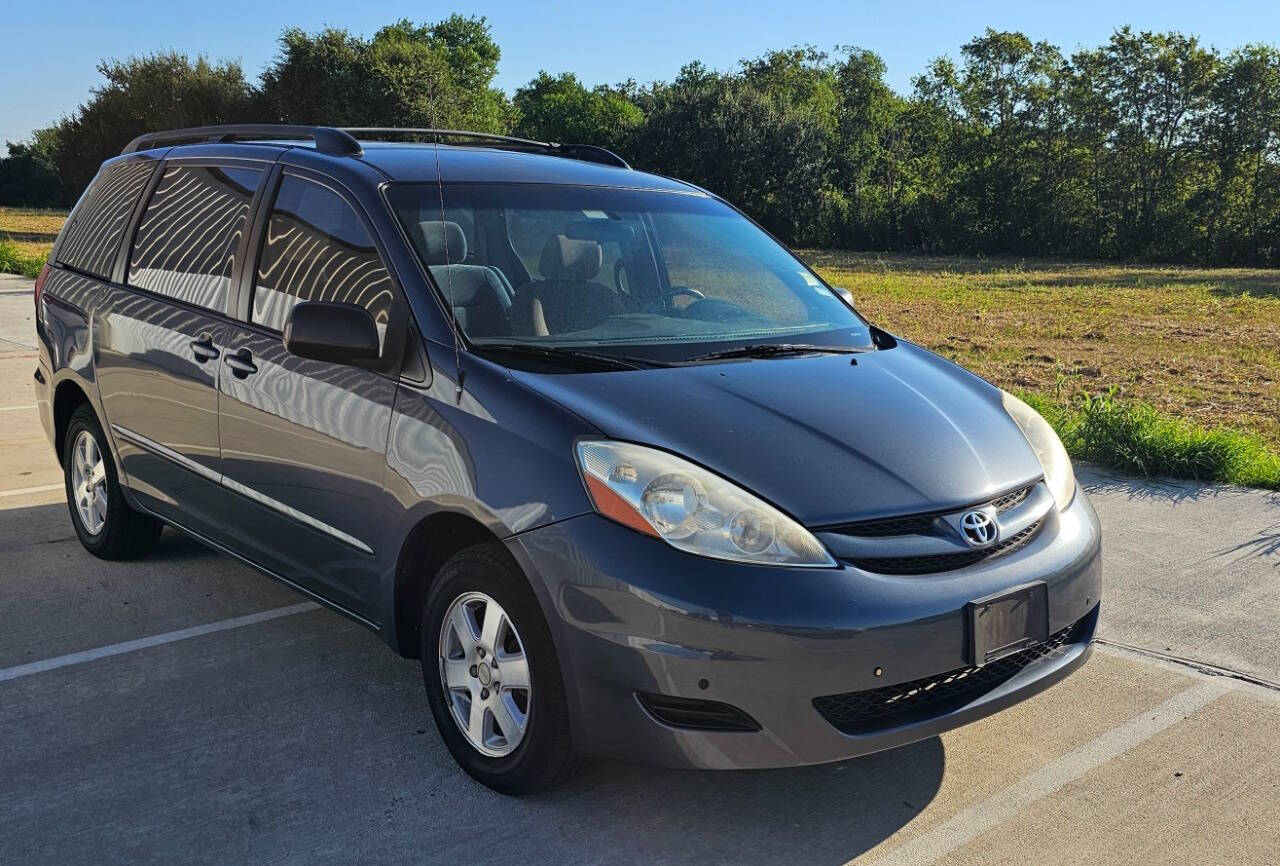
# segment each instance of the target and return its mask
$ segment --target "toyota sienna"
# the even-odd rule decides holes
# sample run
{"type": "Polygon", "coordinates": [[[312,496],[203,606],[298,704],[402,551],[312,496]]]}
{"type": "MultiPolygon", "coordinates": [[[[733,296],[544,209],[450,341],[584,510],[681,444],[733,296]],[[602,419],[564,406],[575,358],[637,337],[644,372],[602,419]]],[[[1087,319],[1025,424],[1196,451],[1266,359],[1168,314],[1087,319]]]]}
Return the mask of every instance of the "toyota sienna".
{"type": "Polygon", "coordinates": [[[593,754],[670,767],[767,768],[835,761],[919,740],[1006,708],[1058,682],[1086,661],[1100,610],[1100,538],[1097,518],[1054,431],[1025,402],[862,318],[852,301],[727,202],[693,185],[637,171],[604,149],[447,131],[227,125],[144,135],[104,165],[66,223],[35,289],[40,416],[64,469],[71,521],[86,550],[109,560],[145,555],[169,524],[370,628],[402,656],[420,658],[429,704],[444,742],[466,772],[499,792],[530,792],[566,778],[593,754]]]}

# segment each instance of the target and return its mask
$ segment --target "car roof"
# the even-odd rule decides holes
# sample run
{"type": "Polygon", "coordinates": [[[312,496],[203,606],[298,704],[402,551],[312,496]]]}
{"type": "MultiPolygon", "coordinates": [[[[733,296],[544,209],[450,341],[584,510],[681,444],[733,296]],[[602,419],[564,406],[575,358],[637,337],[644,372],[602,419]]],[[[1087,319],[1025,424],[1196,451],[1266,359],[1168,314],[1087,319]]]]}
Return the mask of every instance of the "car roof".
{"type": "Polygon", "coordinates": [[[560,156],[472,145],[362,141],[363,159],[395,181],[412,182],[434,182],[438,177],[445,182],[518,182],[622,187],[691,192],[700,190],[684,182],[640,171],[560,156]]]}
{"type": "Polygon", "coordinates": [[[314,167],[321,161],[338,166],[356,161],[372,167],[390,181],[412,183],[441,181],[452,183],[537,183],[628,188],[706,194],[700,188],[677,180],[645,172],[562,156],[474,144],[458,145],[415,142],[359,141],[363,152],[358,156],[336,155],[317,150],[311,142],[288,140],[246,140],[237,142],[179,144],[138,150],[123,158],[142,156],[170,158],[208,156],[260,156],[266,151],[290,150],[306,154],[308,163],[314,167]]]}

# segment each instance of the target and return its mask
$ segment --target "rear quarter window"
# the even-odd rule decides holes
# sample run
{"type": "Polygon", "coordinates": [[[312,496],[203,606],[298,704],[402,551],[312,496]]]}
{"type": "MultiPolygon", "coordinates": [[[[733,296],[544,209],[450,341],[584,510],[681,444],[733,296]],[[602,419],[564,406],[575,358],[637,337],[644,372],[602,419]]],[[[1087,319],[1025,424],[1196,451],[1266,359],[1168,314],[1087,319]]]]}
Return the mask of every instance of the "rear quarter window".
{"type": "Polygon", "coordinates": [[[128,162],[111,166],[101,171],[92,183],[73,212],[58,244],[57,263],[105,279],[109,279],[124,234],[142,191],[155,168],[155,162],[128,162]]]}

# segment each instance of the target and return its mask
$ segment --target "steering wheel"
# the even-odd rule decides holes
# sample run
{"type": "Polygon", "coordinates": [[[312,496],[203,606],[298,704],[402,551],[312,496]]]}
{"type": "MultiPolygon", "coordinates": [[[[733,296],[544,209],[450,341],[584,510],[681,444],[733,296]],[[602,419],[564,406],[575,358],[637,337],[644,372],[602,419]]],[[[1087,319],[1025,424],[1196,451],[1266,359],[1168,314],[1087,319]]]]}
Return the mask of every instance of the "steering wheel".
{"type": "Polygon", "coordinates": [[[701,291],[682,286],[678,286],[656,298],[649,306],[650,309],[671,309],[671,301],[680,296],[686,296],[696,300],[705,300],[706,296],[701,291]]]}

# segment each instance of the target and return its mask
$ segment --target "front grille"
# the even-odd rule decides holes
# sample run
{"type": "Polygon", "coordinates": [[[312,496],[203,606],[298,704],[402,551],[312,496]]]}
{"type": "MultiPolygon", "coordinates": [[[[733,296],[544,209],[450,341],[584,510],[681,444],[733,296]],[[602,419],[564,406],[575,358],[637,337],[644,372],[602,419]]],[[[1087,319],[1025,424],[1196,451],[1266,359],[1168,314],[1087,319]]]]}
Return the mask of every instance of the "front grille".
{"type": "MultiPolygon", "coordinates": [[[[827,531],[848,535],[867,537],[880,537],[913,534],[926,534],[932,529],[935,521],[941,515],[950,512],[928,512],[915,514],[867,520],[834,527],[827,531]]],[[[1026,500],[1035,485],[1033,484],[1018,490],[1005,494],[989,503],[998,512],[1004,512],[1026,500]]]]}
{"type": "Polygon", "coordinates": [[[1023,502],[1028,496],[1031,490],[1034,485],[1015,491],[1011,492],[992,501],[992,506],[999,512],[1003,512],[1023,502]]]}
{"type": "Polygon", "coordinates": [[[1072,625],[1055,633],[1046,641],[980,667],[965,667],[941,674],[881,688],[813,698],[813,705],[826,720],[846,735],[864,734],[908,723],[926,716],[936,716],[962,707],[1007,681],[1032,664],[1064,653],[1067,647],[1079,641],[1086,627],[1088,615],[1072,625]]]}
{"type": "Polygon", "coordinates": [[[1010,554],[1030,543],[1041,524],[1036,522],[1010,537],[986,549],[931,555],[853,559],[852,563],[864,570],[884,574],[905,575],[933,573],[957,569],[1010,554]]]}
{"type": "Polygon", "coordinates": [[[844,534],[868,537],[877,537],[927,533],[932,527],[937,515],[930,513],[863,521],[833,530],[844,534]]]}

